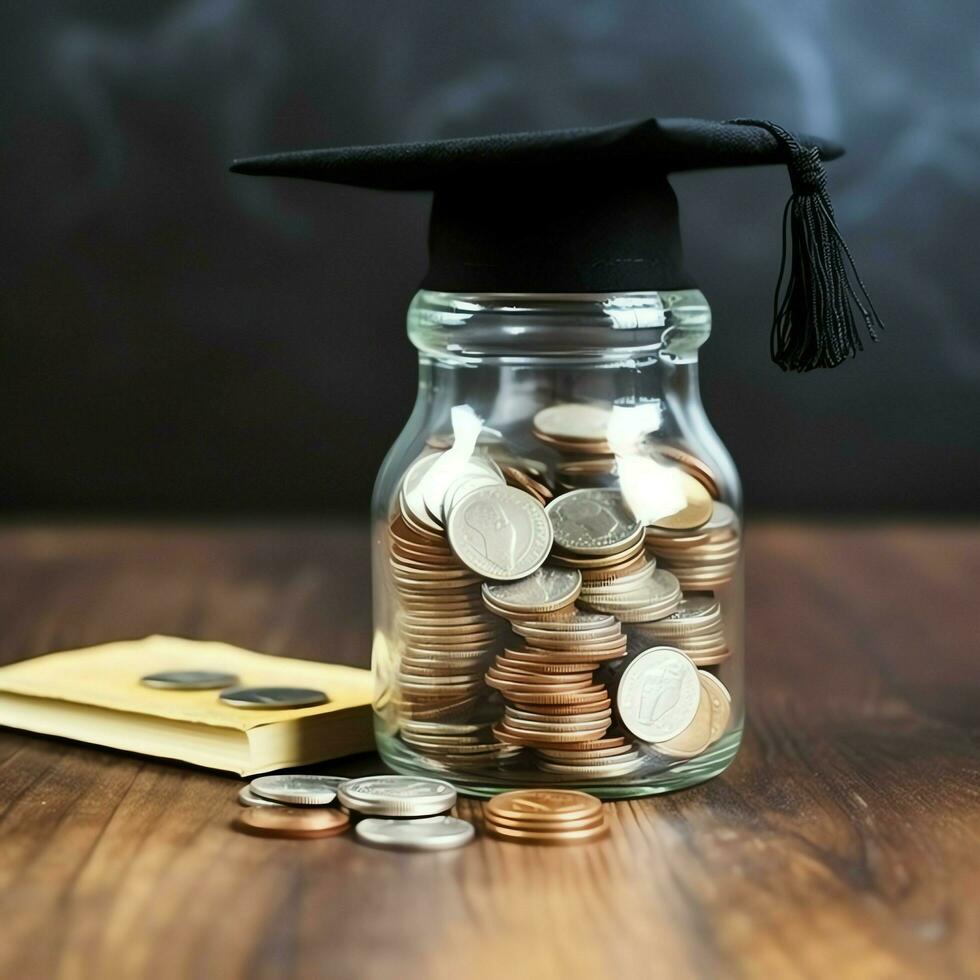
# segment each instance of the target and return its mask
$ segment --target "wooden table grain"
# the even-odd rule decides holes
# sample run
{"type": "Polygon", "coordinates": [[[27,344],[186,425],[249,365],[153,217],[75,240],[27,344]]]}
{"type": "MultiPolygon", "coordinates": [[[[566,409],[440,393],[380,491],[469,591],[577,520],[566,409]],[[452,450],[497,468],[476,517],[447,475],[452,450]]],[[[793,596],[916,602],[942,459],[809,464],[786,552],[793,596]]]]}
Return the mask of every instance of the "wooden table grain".
{"type": "MultiPolygon", "coordinates": [[[[613,833],[604,843],[556,851],[482,839],[458,852],[407,854],[368,849],[347,838],[302,842],[257,839],[231,831],[238,781],[218,774],[0,729],[0,978],[403,978],[808,977],[819,978],[964,977],[980,975],[980,682],[976,585],[980,575],[980,530],[970,526],[811,526],[763,524],[748,533],[748,732],[740,756],[726,774],[693,790],[608,806],[613,833]]],[[[369,653],[367,530],[344,526],[179,527],[9,526],[0,533],[0,661],[159,631],[225,641],[278,654],[367,665],[369,653]]],[[[481,825],[481,804],[461,800],[459,813],[481,825]]],[[[348,773],[378,765],[368,756],[347,764],[348,773]]]]}

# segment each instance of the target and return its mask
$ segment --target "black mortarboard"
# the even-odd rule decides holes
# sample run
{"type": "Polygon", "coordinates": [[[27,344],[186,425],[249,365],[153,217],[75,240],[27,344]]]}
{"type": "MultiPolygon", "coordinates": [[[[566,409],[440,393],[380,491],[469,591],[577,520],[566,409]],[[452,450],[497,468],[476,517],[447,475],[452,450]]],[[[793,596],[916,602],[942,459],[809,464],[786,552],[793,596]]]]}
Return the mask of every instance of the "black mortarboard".
{"type": "Polygon", "coordinates": [[[676,199],[666,175],[689,170],[783,163],[789,167],[793,192],[784,217],[784,260],[776,293],[772,347],[774,360],[785,369],[804,370],[835,365],[861,348],[851,306],[854,301],[873,336],[878,319],[857,275],[854,290],[847,272],[854,267],[836,228],[821,161],[839,157],[844,149],[826,140],[791,133],[766,121],[745,120],[723,123],[685,119],[648,119],[614,126],[387,145],[316,149],[237,160],[230,169],[243,174],[299,177],[368,188],[434,192],[429,238],[430,264],[422,287],[449,292],[540,293],[591,293],[679,289],[695,285],[683,268],[676,199]],[[785,276],[787,237],[792,243],[789,276],[785,276]]]}

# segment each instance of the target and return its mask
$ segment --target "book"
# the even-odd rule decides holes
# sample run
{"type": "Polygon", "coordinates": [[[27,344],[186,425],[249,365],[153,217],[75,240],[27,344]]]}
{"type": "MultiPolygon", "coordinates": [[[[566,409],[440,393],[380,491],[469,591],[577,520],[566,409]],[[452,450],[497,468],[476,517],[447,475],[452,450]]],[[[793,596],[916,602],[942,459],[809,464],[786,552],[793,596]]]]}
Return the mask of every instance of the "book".
{"type": "Polygon", "coordinates": [[[204,642],[166,636],[152,637],[54,653],[0,667],[0,725],[237,773],[244,776],[313,763],[374,749],[371,705],[373,684],[370,672],[359,668],[265,655],[218,642],[204,642]],[[147,674],[175,670],[205,670],[237,674],[242,686],[281,686],[314,688],[327,693],[327,704],[297,709],[239,709],[219,702],[219,690],[166,690],[143,686],[139,679],[147,674]]]}

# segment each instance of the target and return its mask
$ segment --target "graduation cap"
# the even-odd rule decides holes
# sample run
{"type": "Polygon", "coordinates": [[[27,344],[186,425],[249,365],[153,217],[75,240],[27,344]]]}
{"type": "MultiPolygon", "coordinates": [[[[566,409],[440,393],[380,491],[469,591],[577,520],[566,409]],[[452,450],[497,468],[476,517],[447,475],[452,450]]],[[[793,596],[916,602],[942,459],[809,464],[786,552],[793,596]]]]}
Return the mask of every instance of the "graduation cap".
{"type": "Polygon", "coordinates": [[[835,366],[862,349],[854,308],[874,340],[881,324],[836,225],[822,161],[840,157],[844,149],[830,141],[791,133],[769,121],[741,119],[726,123],[687,119],[648,119],[611,126],[384,145],[307,150],[236,160],[230,170],[243,174],[298,177],[367,188],[434,192],[429,235],[430,264],[422,288],[458,293],[598,293],[691,288],[695,285],[683,267],[676,197],[666,177],[673,172],[782,163],[788,167],[792,190],[783,218],[783,255],[775,295],[771,346],[773,360],[786,371],[835,366]]]}

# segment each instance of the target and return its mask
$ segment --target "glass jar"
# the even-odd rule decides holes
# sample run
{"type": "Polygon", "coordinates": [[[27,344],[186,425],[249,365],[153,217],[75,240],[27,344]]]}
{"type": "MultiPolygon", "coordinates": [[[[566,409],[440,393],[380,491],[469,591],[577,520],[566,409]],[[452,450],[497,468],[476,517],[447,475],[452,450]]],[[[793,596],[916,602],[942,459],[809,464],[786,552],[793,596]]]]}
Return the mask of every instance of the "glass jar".
{"type": "Polygon", "coordinates": [[[378,474],[373,505],[375,719],[379,754],[397,772],[445,777],[467,794],[488,795],[513,787],[561,785],[616,799],[695,785],[725,770],[739,747],[743,723],[743,582],[740,485],[733,462],[705,415],[698,384],[698,350],[710,333],[710,310],[701,292],[686,290],[598,294],[461,294],[420,291],[409,308],[408,335],[419,352],[419,389],[415,408],[378,474]]]}

